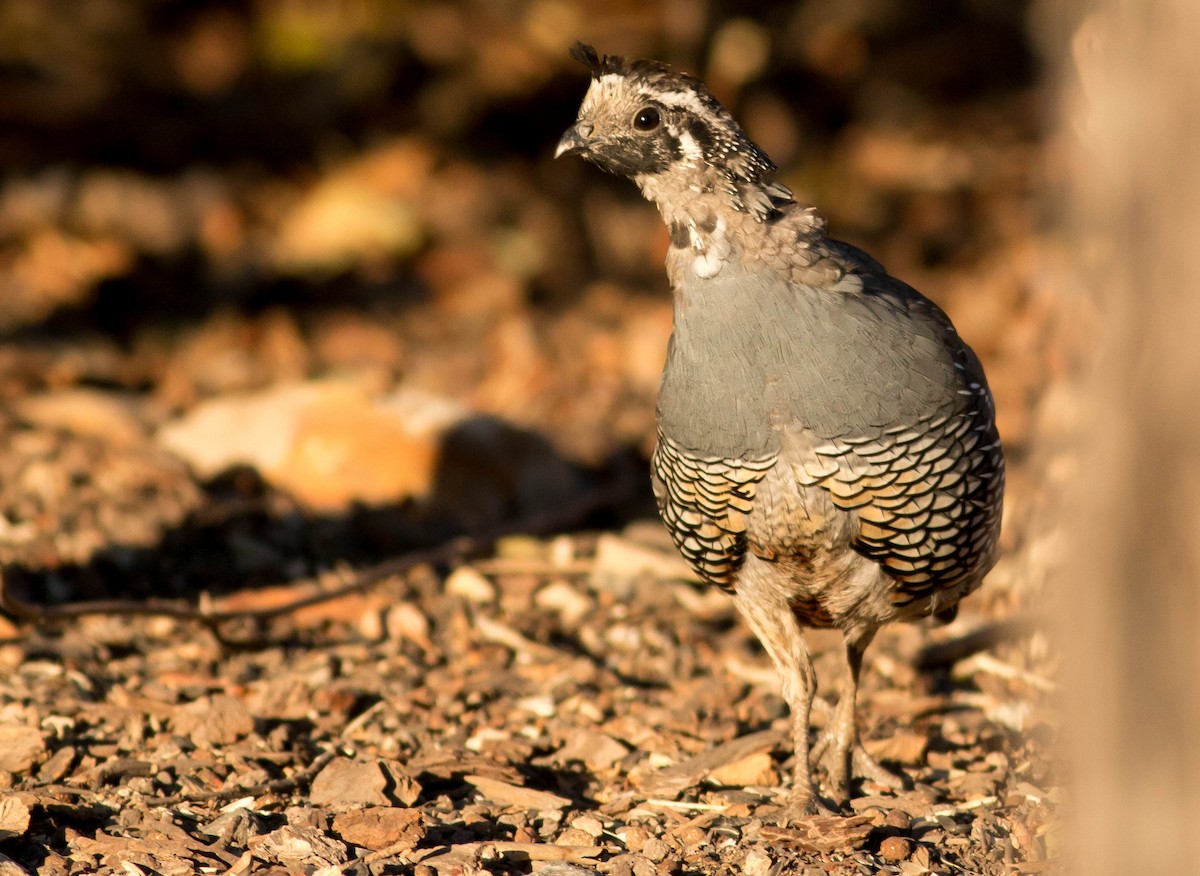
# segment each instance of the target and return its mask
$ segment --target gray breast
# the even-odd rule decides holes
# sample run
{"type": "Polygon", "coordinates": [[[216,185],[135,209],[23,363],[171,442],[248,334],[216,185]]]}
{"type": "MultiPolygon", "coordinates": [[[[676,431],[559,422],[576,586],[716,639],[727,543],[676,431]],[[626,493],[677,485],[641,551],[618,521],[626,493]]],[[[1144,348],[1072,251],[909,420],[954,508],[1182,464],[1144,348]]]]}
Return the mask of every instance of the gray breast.
{"type": "Polygon", "coordinates": [[[849,278],[845,291],[793,286],[773,272],[749,274],[732,265],[712,279],[692,279],[675,293],[675,325],[659,395],[660,431],[682,447],[709,455],[731,458],[758,458],[778,451],[778,429],[800,426],[823,438],[870,437],[895,427],[954,412],[965,403],[958,390],[965,385],[964,373],[955,367],[958,339],[937,309],[912,308],[904,296],[859,293],[856,278],[849,278]]]}

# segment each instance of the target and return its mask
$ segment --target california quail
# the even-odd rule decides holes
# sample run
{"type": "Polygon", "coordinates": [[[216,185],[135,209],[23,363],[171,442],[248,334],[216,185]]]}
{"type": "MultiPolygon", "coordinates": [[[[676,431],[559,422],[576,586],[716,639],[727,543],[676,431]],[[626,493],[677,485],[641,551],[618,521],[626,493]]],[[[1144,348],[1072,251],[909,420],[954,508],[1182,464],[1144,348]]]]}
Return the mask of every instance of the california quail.
{"type": "Polygon", "coordinates": [[[816,679],[801,627],[838,628],[844,633],[848,664],[845,687],[822,742],[835,795],[848,798],[851,767],[878,771],[858,744],[855,698],[863,652],[884,622],[928,616],[951,619],[960,599],[978,587],[996,559],[1005,468],[983,366],[941,309],[853,246],[827,237],[825,221],[773,178],[777,168],[700,81],[654,61],[599,57],[592,47],[577,42],[571,55],[588,66],[592,79],[576,121],[561,139],[555,155],[576,154],[634,181],[659,210],[671,233],[666,265],[674,296],[674,327],[658,397],[658,442],[652,463],[653,487],[661,515],[682,555],[702,578],[730,592],[778,670],[793,719],[795,762],[791,805],[801,812],[816,811],[808,731],[816,679]]]}

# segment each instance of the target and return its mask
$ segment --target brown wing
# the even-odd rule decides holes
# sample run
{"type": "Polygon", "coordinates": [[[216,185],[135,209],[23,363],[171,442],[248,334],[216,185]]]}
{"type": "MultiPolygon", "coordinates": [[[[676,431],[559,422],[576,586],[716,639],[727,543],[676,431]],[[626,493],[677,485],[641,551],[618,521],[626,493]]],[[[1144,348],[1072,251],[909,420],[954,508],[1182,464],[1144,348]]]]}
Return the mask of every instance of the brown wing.
{"type": "Polygon", "coordinates": [[[972,410],[899,428],[890,428],[871,438],[834,440],[820,443],[794,469],[800,484],[827,489],[835,505],[856,515],[859,527],[855,550],[881,564],[899,584],[893,598],[897,604],[906,604],[965,581],[976,585],[993,563],[999,532],[1004,478],[1003,456],[989,410],[972,410]]]}
{"type": "Polygon", "coordinates": [[[692,455],[660,433],[652,461],[652,483],[661,515],[676,545],[693,570],[705,580],[726,590],[732,590],[734,576],[741,564],[746,550],[746,517],[752,509],[756,486],[776,461],[777,455],[751,460],[692,455]]]}

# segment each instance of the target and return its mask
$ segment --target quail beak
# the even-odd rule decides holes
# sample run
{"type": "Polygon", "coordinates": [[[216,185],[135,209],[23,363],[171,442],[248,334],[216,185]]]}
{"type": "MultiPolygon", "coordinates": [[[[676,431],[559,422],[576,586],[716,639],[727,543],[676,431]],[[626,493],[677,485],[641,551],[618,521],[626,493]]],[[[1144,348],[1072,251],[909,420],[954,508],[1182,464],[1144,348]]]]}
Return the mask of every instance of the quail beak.
{"type": "Polygon", "coordinates": [[[580,121],[567,130],[558,143],[555,153],[555,159],[564,155],[580,155],[586,152],[590,144],[589,138],[593,130],[593,126],[589,123],[580,121]]]}

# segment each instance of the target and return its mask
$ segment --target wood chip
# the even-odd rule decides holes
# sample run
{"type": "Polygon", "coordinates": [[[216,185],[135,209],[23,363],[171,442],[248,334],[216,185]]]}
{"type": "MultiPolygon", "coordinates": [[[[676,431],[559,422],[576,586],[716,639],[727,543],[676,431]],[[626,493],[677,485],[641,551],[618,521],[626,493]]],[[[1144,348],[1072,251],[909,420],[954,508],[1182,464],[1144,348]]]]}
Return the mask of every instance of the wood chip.
{"type": "Polygon", "coordinates": [[[391,801],[385,792],[389,782],[379,761],[361,763],[342,756],[330,761],[313,780],[309,797],[314,804],[333,804],[337,805],[358,804],[383,806],[390,805],[391,801]]]}
{"type": "Polygon", "coordinates": [[[779,784],[779,776],[774,767],[774,763],[769,753],[760,751],[710,770],[707,777],[708,781],[716,785],[736,787],[755,786],[774,786],[779,784]]]}
{"type": "Polygon", "coordinates": [[[19,796],[7,795],[0,799],[0,841],[16,838],[24,835],[28,829],[30,822],[30,811],[28,806],[19,796]]]}
{"type": "Polygon", "coordinates": [[[503,807],[513,807],[530,809],[539,811],[566,808],[571,805],[571,800],[551,793],[508,783],[497,779],[476,775],[468,775],[464,779],[479,791],[485,798],[503,807]]]}
{"type": "Polygon", "coordinates": [[[335,815],[332,825],[335,832],[348,842],[374,851],[390,847],[397,852],[415,847],[425,835],[425,828],[420,810],[395,807],[374,807],[335,815]]]}
{"type": "Polygon", "coordinates": [[[487,841],[451,845],[448,849],[421,859],[422,863],[440,863],[455,860],[477,860],[481,855],[498,855],[517,860],[582,862],[594,859],[609,851],[609,847],[596,845],[580,846],[563,846],[543,843],[487,841]]]}
{"type": "Polygon", "coordinates": [[[593,771],[609,769],[628,755],[631,749],[608,734],[585,731],[571,737],[567,743],[554,754],[555,763],[565,764],[575,760],[580,761],[593,771]]]}
{"type": "Polygon", "coordinates": [[[348,848],[341,842],[334,839],[318,828],[302,825],[287,825],[263,836],[249,838],[250,850],[261,860],[277,862],[290,869],[307,869],[316,864],[324,866],[345,864],[349,859],[348,848]]]}
{"type": "Polygon", "coordinates": [[[0,729],[0,769],[16,774],[28,772],[36,762],[40,761],[45,751],[42,735],[38,729],[18,724],[1,724],[0,729]]]}
{"type": "Polygon", "coordinates": [[[243,738],[254,730],[254,721],[245,704],[240,700],[226,694],[218,694],[211,697],[202,697],[177,709],[172,718],[173,730],[200,746],[210,747],[226,745],[243,738]]]}
{"type": "Polygon", "coordinates": [[[820,854],[849,851],[862,847],[873,827],[872,819],[866,816],[853,816],[849,817],[815,815],[792,819],[787,828],[775,827],[763,827],[760,834],[765,841],[796,845],[808,851],[820,854]]]}
{"type": "Polygon", "coordinates": [[[925,734],[901,731],[884,738],[866,740],[863,744],[867,752],[877,760],[886,761],[908,765],[917,765],[923,762],[929,739],[925,734]]]}
{"type": "Polygon", "coordinates": [[[784,733],[772,729],[745,735],[724,743],[657,773],[643,789],[648,796],[670,797],[700,782],[713,771],[761,752],[769,752],[782,740],[784,733]]]}

